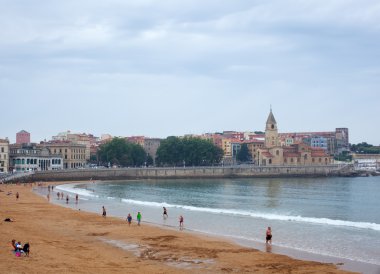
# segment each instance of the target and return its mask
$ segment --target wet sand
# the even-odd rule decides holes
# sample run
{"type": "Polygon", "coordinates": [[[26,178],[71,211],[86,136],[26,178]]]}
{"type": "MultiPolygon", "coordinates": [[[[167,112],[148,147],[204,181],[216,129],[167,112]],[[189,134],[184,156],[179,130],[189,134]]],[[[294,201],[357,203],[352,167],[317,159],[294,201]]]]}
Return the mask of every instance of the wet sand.
{"type": "Polygon", "coordinates": [[[138,226],[135,222],[129,227],[126,221],[111,217],[103,218],[99,208],[99,215],[65,208],[49,203],[46,198],[36,195],[30,186],[0,185],[0,219],[0,273],[94,273],[250,273],[350,273],[339,269],[335,265],[294,259],[287,256],[263,252],[250,248],[245,248],[221,239],[198,235],[184,231],[176,231],[145,224],[138,226]],[[31,246],[31,252],[29,257],[17,257],[12,253],[10,243],[13,238],[23,243],[29,242],[31,246]],[[12,218],[16,222],[3,222],[6,217],[12,218]],[[20,192],[20,199],[16,200],[16,192],[20,192]],[[12,191],[12,195],[7,195],[8,191],[12,191]]]}

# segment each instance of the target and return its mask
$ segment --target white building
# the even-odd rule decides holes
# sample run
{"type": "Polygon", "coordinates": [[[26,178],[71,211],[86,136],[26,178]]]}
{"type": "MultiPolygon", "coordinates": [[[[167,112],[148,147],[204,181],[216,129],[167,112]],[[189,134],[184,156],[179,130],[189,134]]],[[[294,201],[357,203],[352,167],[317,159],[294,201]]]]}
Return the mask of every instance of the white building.
{"type": "Polygon", "coordinates": [[[7,139],[0,139],[0,173],[8,173],[9,169],[9,140],[7,139]]]}
{"type": "Polygon", "coordinates": [[[10,163],[11,167],[14,172],[26,172],[33,171],[54,170],[58,170],[63,169],[63,160],[62,155],[53,155],[48,148],[44,147],[39,147],[35,145],[24,145],[18,146],[20,145],[11,145],[10,152],[10,163]]]}

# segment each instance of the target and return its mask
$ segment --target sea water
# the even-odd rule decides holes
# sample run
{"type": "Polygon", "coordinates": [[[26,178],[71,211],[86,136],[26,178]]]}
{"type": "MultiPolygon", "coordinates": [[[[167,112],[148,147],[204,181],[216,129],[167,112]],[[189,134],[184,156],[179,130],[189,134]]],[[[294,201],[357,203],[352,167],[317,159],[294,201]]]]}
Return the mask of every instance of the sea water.
{"type": "MultiPolygon", "coordinates": [[[[244,179],[205,179],[110,181],[68,184],[55,187],[54,191],[63,191],[71,197],[68,206],[101,214],[101,207],[105,205],[108,215],[125,218],[130,212],[135,221],[138,210],[142,213],[143,221],[169,227],[178,227],[180,214],[184,216],[185,229],[229,238],[248,246],[259,247],[265,246],[265,229],[270,226],[273,232],[273,240],[272,251],[293,250],[348,260],[372,265],[371,272],[380,271],[380,177],[363,177],[359,178],[318,178],[244,179]],[[168,218],[163,218],[163,206],[168,209],[168,218]],[[79,203],[75,204],[75,194],[79,195],[79,203]]],[[[65,200],[59,200],[51,193],[51,200],[65,205],[65,200]]]]}

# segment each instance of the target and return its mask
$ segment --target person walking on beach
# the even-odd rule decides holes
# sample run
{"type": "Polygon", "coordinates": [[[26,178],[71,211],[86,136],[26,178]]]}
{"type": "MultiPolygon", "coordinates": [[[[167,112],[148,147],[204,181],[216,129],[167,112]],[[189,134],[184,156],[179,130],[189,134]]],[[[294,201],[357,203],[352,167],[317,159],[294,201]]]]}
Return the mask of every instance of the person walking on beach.
{"type": "Polygon", "coordinates": [[[266,244],[270,243],[271,245],[272,243],[272,234],[271,227],[268,227],[266,231],[266,244]]]}
{"type": "Polygon", "coordinates": [[[19,198],[19,194],[20,193],[16,192],[16,200],[20,199],[19,198]]]}
{"type": "Polygon", "coordinates": [[[142,216],[140,212],[138,212],[137,216],[138,226],[140,226],[142,216]]]}
{"type": "Polygon", "coordinates": [[[166,207],[163,207],[163,216],[165,220],[168,216],[166,207]]]}
{"type": "Polygon", "coordinates": [[[184,223],[184,219],[182,215],[180,215],[179,219],[179,223],[180,229],[183,229],[184,223]]]}
{"type": "Polygon", "coordinates": [[[104,206],[102,206],[102,211],[103,209],[102,216],[105,217],[106,217],[106,210],[104,206]]]}
{"type": "Polygon", "coordinates": [[[129,213],[127,217],[128,225],[130,226],[132,221],[132,217],[130,213],[129,213]]]}
{"type": "Polygon", "coordinates": [[[61,191],[61,199],[63,199],[64,195],[63,191],[62,193],[61,191]]]}
{"type": "Polygon", "coordinates": [[[78,201],[79,197],[77,193],[75,198],[76,200],[76,204],[78,204],[78,201]]]}
{"type": "Polygon", "coordinates": [[[60,197],[60,192],[57,192],[57,198],[59,201],[60,197]]]}
{"type": "Polygon", "coordinates": [[[66,199],[66,204],[68,204],[69,200],[69,196],[67,194],[66,199]]]}

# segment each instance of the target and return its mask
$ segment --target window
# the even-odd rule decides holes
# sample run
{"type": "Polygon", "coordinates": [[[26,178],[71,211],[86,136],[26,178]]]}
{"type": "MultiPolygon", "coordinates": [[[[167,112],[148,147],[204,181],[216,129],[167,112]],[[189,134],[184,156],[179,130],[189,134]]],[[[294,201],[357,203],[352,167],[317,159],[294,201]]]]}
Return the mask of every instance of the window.
{"type": "Polygon", "coordinates": [[[276,150],[276,155],[279,156],[279,150],[276,150]]]}
{"type": "Polygon", "coordinates": [[[291,163],[295,162],[294,161],[293,157],[292,159],[291,157],[291,163]]]}
{"type": "Polygon", "coordinates": [[[1,147],[1,151],[3,154],[4,151],[4,147],[1,147]]]}

